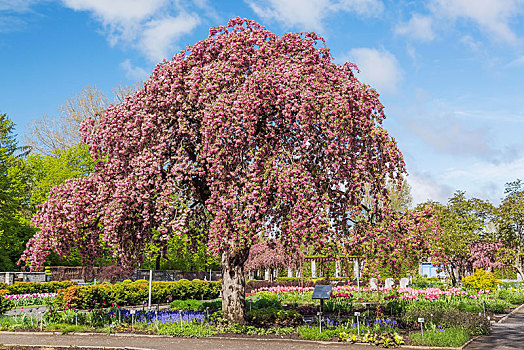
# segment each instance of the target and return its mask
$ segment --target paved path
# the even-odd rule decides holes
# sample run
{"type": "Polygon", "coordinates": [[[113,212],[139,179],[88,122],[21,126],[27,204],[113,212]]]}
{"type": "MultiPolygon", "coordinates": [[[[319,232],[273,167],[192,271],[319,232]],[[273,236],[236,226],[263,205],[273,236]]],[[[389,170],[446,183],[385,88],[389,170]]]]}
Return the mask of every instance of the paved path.
{"type": "Polygon", "coordinates": [[[494,324],[492,327],[492,331],[490,335],[480,337],[468,345],[465,349],[470,350],[505,350],[524,349],[524,307],[520,307],[515,313],[511,315],[503,322],[494,324]]]}
{"type": "Polygon", "coordinates": [[[156,337],[140,336],[118,336],[96,335],[57,335],[38,333],[25,334],[21,332],[17,333],[7,332],[0,332],[0,344],[10,345],[15,344],[23,345],[82,346],[146,349],[161,350],[197,350],[201,349],[206,350],[220,349],[243,350],[253,350],[257,349],[266,350],[302,350],[325,349],[366,350],[370,350],[370,345],[356,345],[337,343],[315,342],[306,341],[274,340],[241,339],[195,338],[156,337]]]}

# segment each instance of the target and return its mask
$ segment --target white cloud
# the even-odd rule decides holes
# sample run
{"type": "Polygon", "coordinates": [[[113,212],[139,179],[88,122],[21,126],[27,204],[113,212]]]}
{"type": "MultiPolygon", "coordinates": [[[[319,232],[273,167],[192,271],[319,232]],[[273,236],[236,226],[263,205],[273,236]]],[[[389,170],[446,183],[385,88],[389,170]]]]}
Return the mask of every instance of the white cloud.
{"type": "MultiPolygon", "coordinates": [[[[162,0],[114,0],[110,1],[104,0],[63,0],[63,5],[77,11],[87,11],[102,24],[110,45],[122,44],[134,47],[141,51],[150,61],[158,61],[172,56],[176,48],[176,42],[181,36],[190,32],[200,23],[199,15],[187,13],[178,1],[162,0]]],[[[196,0],[196,7],[206,6],[206,1],[196,0]]],[[[183,4],[189,6],[190,1],[183,4]]]]}
{"type": "MultiPolygon", "coordinates": [[[[0,0],[0,32],[11,32],[23,29],[26,24],[26,18],[24,18],[25,13],[32,12],[32,6],[37,4],[39,0],[0,0]]],[[[41,0],[40,3],[44,2],[50,0],[41,0]]]]}
{"type": "Polygon", "coordinates": [[[424,16],[417,14],[413,14],[410,20],[406,23],[401,23],[395,27],[395,33],[399,35],[406,35],[415,39],[423,41],[430,41],[435,38],[435,34],[433,30],[433,19],[429,16],[424,16]]]}
{"type": "Polygon", "coordinates": [[[453,20],[461,19],[467,19],[476,23],[480,29],[497,38],[510,43],[516,43],[518,37],[510,27],[510,20],[523,11],[522,5],[524,4],[524,0],[433,0],[431,8],[436,15],[447,17],[453,20]]]}
{"type": "Polygon", "coordinates": [[[200,20],[198,16],[183,13],[175,17],[168,17],[158,20],[153,20],[145,24],[140,46],[147,57],[153,61],[159,61],[165,58],[170,58],[173,54],[170,50],[174,45],[174,43],[179,37],[192,31],[200,22],[200,20]]]}
{"type": "Polygon", "coordinates": [[[88,11],[92,12],[107,24],[145,19],[152,15],[168,2],[165,0],[150,0],[146,1],[140,0],[113,0],[109,1],[105,0],[63,0],[65,6],[73,9],[77,11],[88,11]]]}
{"type": "Polygon", "coordinates": [[[411,197],[412,195],[414,205],[428,201],[437,201],[445,204],[450,197],[451,197],[455,190],[447,185],[440,183],[427,172],[422,173],[414,172],[410,172],[407,180],[411,188],[411,197]]]}
{"type": "Polygon", "coordinates": [[[148,75],[148,73],[142,68],[137,66],[133,66],[130,60],[128,59],[127,59],[121,63],[120,64],[120,68],[124,70],[126,75],[126,78],[133,81],[143,81],[147,79],[148,75]]]}
{"type": "Polygon", "coordinates": [[[324,28],[323,23],[326,18],[332,14],[343,11],[357,14],[362,16],[371,17],[379,16],[384,11],[384,4],[379,0],[267,0],[261,1],[245,0],[246,2],[257,15],[268,20],[275,20],[288,27],[299,27],[299,30],[309,30],[321,32],[324,28]]]}
{"type": "Polygon", "coordinates": [[[380,92],[392,92],[396,91],[398,83],[402,80],[402,70],[395,56],[387,50],[378,50],[370,48],[356,48],[349,51],[349,53],[345,56],[345,60],[356,63],[360,71],[357,75],[361,81],[372,86],[380,92]]]}
{"type": "Polygon", "coordinates": [[[524,157],[516,158],[511,162],[496,164],[481,161],[462,168],[451,169],[443,173],[441,177],[443,182],[456,184],[461,189],[465,190],[470,196],[487,199],[496,204],[500,201],[504,194],[504,187],[507,182],[513,181],[520,177],[524,174],[524,157]]]}
{"type": "Polygon", "coordinates": [[[492,146],[492,136],[488,128],[479,126],[473,127],[471,121],[463,122],[451,115],[436,115],[432,114],[430,119],[407,119],[405,122],[408,128],[415,134],[422,138],[426,144],[430,145],[439,152],[449,154],[456,156],[473,156],[484,161],[496,164],[507,162],[515,158],[518,154],[516,146],[508,146],[504,149],[498,149],[492,146]]]}
{"type": "Polygon", "coordinates": [[[516,158],[511,162],[500,164],[494,164],[489,162],[481,161],[473,163],[465,163],[461,166],[445,169],[437,175],[432,175],[427,172],[410,171],[407,180],[411,188],[411,194],[413,198],[413,205],[431,200],[445,204],[455,191],[460,190],[465,191],[467,196],[487,200],[496,205],[498,205],[504,196],[504,187],[507,182],[513,181],[520,177],[524,172],[524,157],[516,158]]]}

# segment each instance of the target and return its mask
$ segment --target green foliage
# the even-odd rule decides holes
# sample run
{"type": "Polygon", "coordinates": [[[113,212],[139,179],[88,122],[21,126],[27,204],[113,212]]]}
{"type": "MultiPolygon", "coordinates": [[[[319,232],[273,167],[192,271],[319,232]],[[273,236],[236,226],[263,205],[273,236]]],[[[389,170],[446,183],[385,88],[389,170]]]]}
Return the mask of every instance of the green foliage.
{"type": "Polygon", "coordinates": [[[424,336],[419,332],[410,334],[411,339],[415,345],[437,346],[440,347],[460,347],[470,339],[468,332],[464,329],[460,327],[454,327],[445,329],[441,329],[434,327],[431,329],[429,329],[424,332],[424,336]]]}
{"type": "Polygon", "coordinates": [[[35,207],[47,200],[50,190],[54,187],[58,186],[66,180],[72,178],[85,176],[92,172],[94,168],[94,163],[88,149],[88,146],[84,144],[79,144],[64,150],[57,149],[49,155],[34,154],[27,157],[26,166],[27,171],[31,174],[31,189],[30,204],[35,207]]]}
{"type": "Polygon", "coordinates": [[[63,333],[61,334],[74,333],[74,332],[81,333],[89,330],[91,329],[87,326],[83,325],[76,325],[68,323],[51,323],[46,326],[46,330],[51,331],[57,331],[63,333]]]}
{"type": "Polygon", "coordinates": [[[163,335],[177,336],[192,337],[208,337],[216,335],[217,331],[216,327],[209,325],[193,322],[186,323],[182,322],[178,323],[166,323],[158,325],[157,333],[163,335]]]}
{"type": "Polygon", "coordinates": [[[447,283],[435,277],[433,277],[427,278],[422,276],[416,275],[417,276],[412,279],[412,283],[409,287],[417,289],[434,288],[444,289],[447,287],[447,283]]]}
{"type": "Polygon", "coordinates": [[[0,113],[0,271],[11,271],[17,269],[16,263],[24,249],[26,241],[35,233],[34,229],[30,227],[30,221],[31,213],[28,201],[29,180],[25,167],[24,158],[29,150],[25,147],[19,147],[14,134],[14,124],[6,115],[0,113]]]}
{"type": "Polygon", "coordinates": [[[9,299],[5,297],[1,296],[0,297],[0,315],[1,315],[7,311],[8,311],[14,307],[13,302],[9,299]]]}
{"type": "Polygon", "coordinates": [[[192,299],[188,299],[186,300],[173,300],[170,304],[170,309],[173,310],[201,310],[205,307],[203,307],[203,302],[196,300],[192,299]]]}
{"type": "MultiPolygon", "coordinates": [[[[57,306],[64,307],[68,304],[75,308],[82,309],[90,309],[98,306],[109,307],[112,303],[120,306],[135,305],[140,305],[148,301],[148,283],[136,282],[124,284],[108,284],[81,286],[73,286],[64,290],[60,290],[55,301],[57,306]]],[[[204,299],[214,299],[218,297],[221,287],[221,283],[196,280],[192,281],[185,280],[181,280],[176,282],[153,282],[152,287],[152,304],[165,303],[171,300],[204,299]]]]}
{"type": "Polygon", "coordinates": [[[207,307],[208,309],[209,307],[210,312],[213,312],[217,310],[221,310],[222,306],[222,300],[220,299],[216,299],[218,300],[215,300],[207,302],[203,302],[202,307],[202,311],[205,311],[207,307]]]}
{"type": "Polygon", "coordinates": [[[250,325],[242,324],[233,324],[220,331],[226,333],[244,334],[251,335],[265,335],[269,334],[282,335],[291,334],[295,332],[295,327],[279,327],[263,328],[250,325]]]}
{"type": "Polygon", "coordinates": [[[265,308],[267,309],[254,310],[248,311],[246,319],[251,324],[252,324],[264,327],[277,326],[292,326],[297,325],[303,322],[303,317],[298,312],[291,310],[282,310],[271,308],[265,308]]]}
{"type": "Polygon", "coordinates": [[[339,334],[345,330],[339,327],[335,328],[329,328],[323,327],[322,332],[320,332],[320,328],[317,326],[298,326],[298,333],[303,339],[310,340],[317,340],[328,341],[334,338],[338,338],[339,334]]]}
{"type": "Polygon", "coordinates": [[[514,305],[519,305],[524,304],[524,293],[521,291],[510,288],[506,288],[508,289],[501,289],[498,294],[498,297],[514,305]]]}
{"type": "MultiPolygon", "coordinates": [[[[495,209],[490,203],[476,198],[471,199],[467,199],[464,191],[457,191],[452,198],[450,198],[446,206],[439,203],[433,203],[439,222],[441,230],[439,237],[439,243],[444,251],[439,262],[446,266],[451,266],[457,269],[461,277],[470,264],[471,253],[470,246],[472,243],[480,240],[487,235],[486,230],[488,219],[495,209]]],[[[458,283],[453,274],[451,276],[454,284],[458,283]]]]}
{"type": "Polygon", "coordinates": [[[465,277],[463,280],[464,287],[475,291],[484,290],[494,290],[501,282],[497,280],[494,274],[490,272],[486,272],[485,270],[481,269],[477,269],[473,275],[465,277]]]}
{"type": "Polygon", "coordinates": [[[277,299],[272,299],[263,297],[260,299],[255,300],[257,301],[251,302],[253,301],[249,301],[247,302],[251,304],[251,309],[266,309],[270,308],[277,309],[282,309],[282,307],[281,302],[277,299]]]}
{"type": "Polygon", "coordinates": [[[0,290],[7,290],[7,294],[22,294],[45,293],[55,293],[62,289],[77,285],[77,283],[72,281],[54,281],[50,282],[43,283],[31,282],[17,282],[13,284],[0,283],[0,290]]]}
{"type": "Polygon", "coordinates": [[[442,304],[434,303],[436,304],[426,304],[420,307],[414,304],[406,309],[402,317],[402,321],[410,323],[416,323],[419,317],[423,317],[428,325],[439,325],[444,328],[463,327],[470,335],[481,335],[488,334],[491,328],[489,320],[477,311],[473,312],[468,312],[460,310],[451,306],[448,308],[444,308],[442,304]]]}
{"type": "MultiPolygon", "coordinates": [[[[487,311],[491,311],[491,312],[500,314],[501,313],[505,313],[507,309],[512,307],[511,303],[505,300],[495,299],[496,300],[490,299],[489,299],[485,301],[485,307],[487,311]]],[[[524,299],[524,296],[521,295],[521,298],[524,299]]]]}

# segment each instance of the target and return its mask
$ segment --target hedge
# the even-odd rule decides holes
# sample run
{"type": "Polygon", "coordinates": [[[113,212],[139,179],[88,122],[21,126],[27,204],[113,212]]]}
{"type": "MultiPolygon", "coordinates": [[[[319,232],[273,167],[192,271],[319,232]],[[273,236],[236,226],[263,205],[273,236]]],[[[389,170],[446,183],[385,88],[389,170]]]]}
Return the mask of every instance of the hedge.
{"type": "MultiPolygon", "coordinates": [[[[90,309],[100,307],[142,305],[148,302],[148,284],[141,281],[131,283],[115,284],[107,284],[80,286],[72,286],[59,291],[55,303],[56,307],[63,308],[90,309]]],[[[152,304],[167,303],[174,299],[183,300],[192,299],[203,300],[216,299],[220,294],[221,286],[221,282],[213,282],[197,280],[182,280],[174,282],[152,282],[152,304]]]]}
{"type": "Polygon", "coordinates": [[[60,282],[56,281],[41,283],[37,282],[17,282],[13,284],[0,283],[0,290],[7,291],[5,294],[23,294],[46,293],[57,293],[59,289],[63,289],[72,286],[77,285],[77,283],[72,281],[64,281],[60,282]]]}

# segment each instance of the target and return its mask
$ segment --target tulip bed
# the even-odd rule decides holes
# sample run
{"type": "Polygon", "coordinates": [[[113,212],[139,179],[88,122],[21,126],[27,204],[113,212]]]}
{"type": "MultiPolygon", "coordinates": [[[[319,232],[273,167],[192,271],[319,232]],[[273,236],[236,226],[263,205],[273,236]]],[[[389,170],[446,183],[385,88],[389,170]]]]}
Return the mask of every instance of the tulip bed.
{"type": "Polygon", "coordinates": [[[321,333],[317,313],[320,303],[311,299],[313,287],[285,286],[264,287],[251,291],[246,301],[247,311],[247,325],[231,324],[221,317],[221,300],[203,301],[191,299],[164,300],[172,303],[169,310],[147,310],[143,307],[132,309],[123,307],[114,302],[109,304],[98,303],[86,310],[79,310],[72,304],[63,305],[63,300],[59,300],[43,315],[20,315],[0,318],[0,329],[19,329],[26,328],[68,331],[99,330],[107,332],[123,331],[128,332],[141,332],[179,336],[196,336],[201,337],[223,334],[239,333],[247,335],[270,336],[323,340],[336,340],[344,342],[364,342],[389,347],[404,343],[437,346],[460,346],[473,335],[486,334],[490,331],[490,321],[524,302],[524,291],[521,285],[505,285],[493,291],[476,291],[457,288],[361,288],[351,285],[333,286],[331,297],[324,305],[324,316],[321,333]],[[419,323],[419,318],[424,318],[424,323],[419,323]],[[359,312],[359,318],[355,317],[355,312],[359,312]],[[422,338],[421,326],[425,332],[422,338]]]}
{"type": "Polygon", "coordinates": [[[4,295],[3,297],[11,301],[11,307],[16,308],[28,306],[34,306],[51,305],[55,300],[57,293],[34,293],[30,294],[12,294],[4,295]]]}

